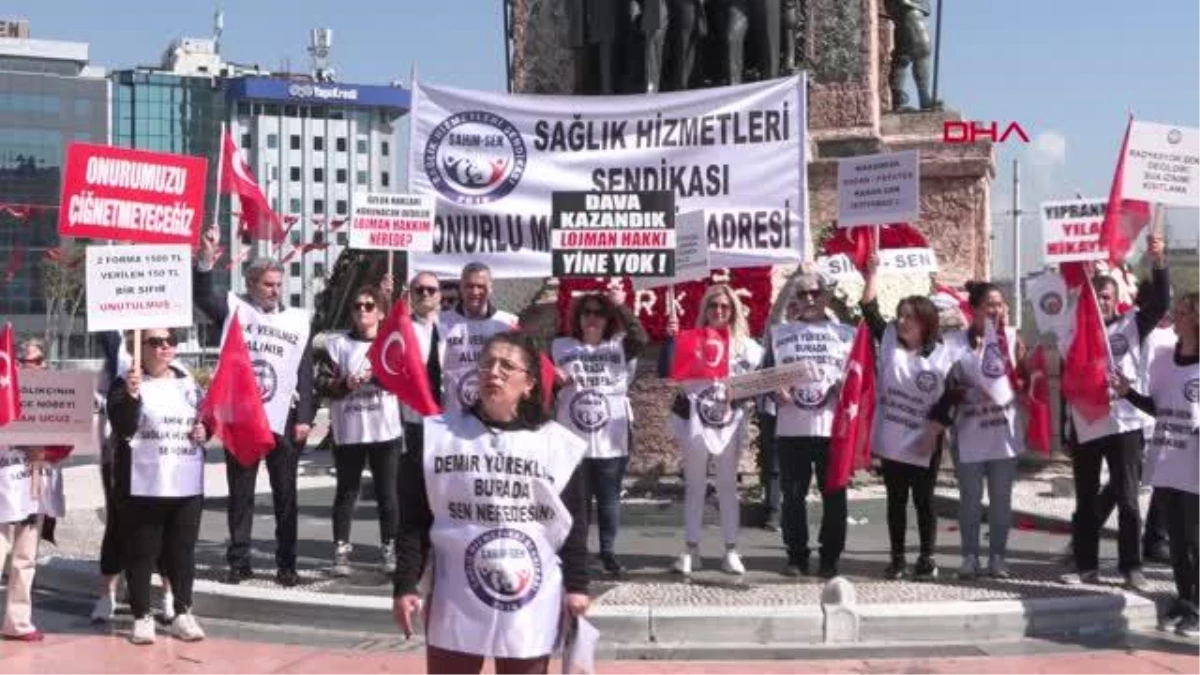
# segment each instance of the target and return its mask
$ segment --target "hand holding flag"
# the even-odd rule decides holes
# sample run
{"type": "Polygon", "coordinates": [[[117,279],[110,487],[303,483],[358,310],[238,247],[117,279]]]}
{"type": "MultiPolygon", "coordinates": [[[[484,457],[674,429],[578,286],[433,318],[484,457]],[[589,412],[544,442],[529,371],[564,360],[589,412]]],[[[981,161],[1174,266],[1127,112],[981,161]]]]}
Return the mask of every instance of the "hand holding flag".
{"type": "Polygon", "coordinates": [[[675,337],[673,357],[670,372],[670,379],[677,381],[726,379],[729,374],[729,332],[727,328],[718,329],[706,327],[679,331],[675,337]]]}
{"type": "Polygon", "coordinates": [[[406,300],[401,298],[392,307],[368,352],[368,356],[374,376],[383,387],[419,414],[425,416],[441,414],[442,409],[431,388],[425,366],[421,357],[418,341],[406,300]]]}
{"type": "Polygon", "coordinates": [[[868,467],[875,405],[876,369],[873,342],[869,328],[865,322],[860,322],[847,360],[844,378],[835,411],[826,480],[826,494],[834,492],[847,486],[854,470],[868,467]]]}
{"type": "Polygon", "coordinates": [[[220,353],[216,372],[196,417],[212,431],[212,435],[219,438],[229,453],[244,467],[253,466],[275,447],[275,440],[261,398],[257,395],[259,388],[237,314],[233,313],[220,353]]]}

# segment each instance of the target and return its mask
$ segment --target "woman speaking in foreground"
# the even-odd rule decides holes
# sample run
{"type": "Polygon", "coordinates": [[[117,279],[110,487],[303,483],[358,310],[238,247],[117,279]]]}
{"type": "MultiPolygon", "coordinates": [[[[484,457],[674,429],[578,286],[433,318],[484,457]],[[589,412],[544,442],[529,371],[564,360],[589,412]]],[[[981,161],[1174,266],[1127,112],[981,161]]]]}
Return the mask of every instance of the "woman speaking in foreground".
{"type": "Polygon", "coordinates": [[[413,634],[413,616],[423,609],[417,585],[432,552],[432,584],[423,613],[426,627],[427,668],[430,673],[479,673],[487,656],[495,659],[497,673],[546,673],[565,611],[575,618],[588,610],[586,555],[587,518],[583,485],[578,471],[585,445],[575,434],[550,419],[542,402],[538,352],[526,336],[501,332],[486,341],[479,359],[480,399],[472,408],[426,419],[421,473],[401,474],[401,521],[397,543],[394,614],[405,635],[413,634]]]}

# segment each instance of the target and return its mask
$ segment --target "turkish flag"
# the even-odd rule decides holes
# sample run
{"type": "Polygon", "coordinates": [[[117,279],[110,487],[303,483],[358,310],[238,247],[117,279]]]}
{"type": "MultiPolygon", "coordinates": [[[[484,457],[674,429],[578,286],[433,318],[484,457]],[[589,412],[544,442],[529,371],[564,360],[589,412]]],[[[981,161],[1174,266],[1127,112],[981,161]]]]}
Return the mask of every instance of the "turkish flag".
{"type": "Polygon", "coordinates": [[[252,176],[251,170],[241,154],[229,130],[224,130],[220,190],[221,194],[234,194],[238,196],[241,210],[239,233],[243,235],[249,235],[251,240],[268,240],[276,244],[282,243],[286,235],[279,216],[271,208],[260,187],[252,176]]]}
{"type": "Polygon", "coordinates": [[[1135,200],[1123,199],[1123,178],[1125,157],[1127,152],[1129,136],[1133,120],[1131,115],[1122,141],[1119,158],[1115,169],[1105,216],[1101,226],[1100,240],[1102,247],[1108,250],[1110,262],[1118,266],[1129,252],[1143,228],[1151,221],[1151,210],[1149,202],[1135,200]]]}
{"type": "Polygon", "coordinates": [[[673,358],[670,371],[670,379],[677,381],[725,379],[729,373],[729,333],[727,328],[718,329],[706,327],[682,330],[675,336],[673,358]]]}
{"type": "Polygon", "coordinates": [[[368,355],[374,377],[383,387],[419,414],[425,416],[441,414],[442,410],[431,388],[407,302],[402,297],[392,307],[369,350],[368,355]]]}
{"type": "Polygon", "coordinates": [[[854,471],[868,467],[870,453],[873,419],[875,408],[876,372],[873,341],[868,324],[860,322],[845,368],[844,377],[835,412],[832,430],[826,480],[826,493],[831,493],[846,487],[854,471]]]}
{"type": "Polygon", "coordinates": [[[1023,400],[1027,411],[1028,423],[1026,431],[1026,446],[1047,456],[1050,452],[1051,428],[1051,421],[1049,377],[1044,348],[1039,345],[1029,360],[1029,385],[1023,400]]]}
{"type": "Polygon", "coordinates": [[[1110,358],[1106,333],[1092,283],[1083,283],[1076,307],[1075,331],[1066,355],[1063,370],[1068,376],[1062,378],[1062,395],[1079,413],[1087,421],[1094,422],[1110,414],[1110,404],[1108,370],[1110,358]]]}
{"type": "MultiPolygon", "coordinates": [[[[874,244],[872,240],[876,226],[869,225],[840,228],[823,244],[823,253],[827,256],[846,254],[860,272],[865,270],[874,244]]],[[[929,248],[928,241],[920,232],[907,223],[893,223],[879,226],[878,249],[929,248]]]]}
{"type": "Polygon", "coordinates": [[[935,304],[939,297],[944,299],[947,305],[956,304],[961,312],[964,322],[970,322],[972,317],[973,311],[969,303],[969,297],[961,292],[951,287],[941,283],[936,283],[935,304]]]}
{"type": "Polygon", "coordinates": [[[259,389],[237,314],[233,313],[219,356],[217,368],[197,416],[222,442],[228,452],[244,467],[252,467],[273,449],[276,443],[261,399],[257,394],[259,389]]]}
{"type": "Polygon", "coordinates": [[[19,378],[16,363],[13,328],[11,323],[7,323],[3,331],[0,331],[0,428],[21,418],[21,404],[19,378]]]}

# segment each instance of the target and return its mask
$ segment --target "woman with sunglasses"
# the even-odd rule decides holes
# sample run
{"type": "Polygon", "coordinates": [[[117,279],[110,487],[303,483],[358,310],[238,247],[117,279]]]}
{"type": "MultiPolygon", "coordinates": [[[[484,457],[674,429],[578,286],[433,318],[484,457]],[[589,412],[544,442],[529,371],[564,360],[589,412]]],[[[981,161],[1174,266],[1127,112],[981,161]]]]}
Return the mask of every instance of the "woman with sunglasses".
{"type": "Polygon", "coordinates": [[[421,471],[403,476],[401,519],[394,596],[394,616],[407,637],[413,633],[414,617],[423,607],[418,585],[426,561],[433,560],[432,583],[424,613],[427,669],[430,673],[480,673],[485,658],[494,658],[496,673],[546,673],[564,616],[582,616],[589,606],[586,552],[587,514],[581,464],[586,445],[578,436],[549,418],[542,401],[539,354],[528,336],[508,331],[488,338],[478,360],[479,398],[471,407],[426,419],[421,471]]]}
{"type": "MultiPolygon", "coordinates": [[[[5,640],[40,641],[45,637],[32,623],[32,591],[38,551],[44,519],[59,517],[66,511],[61,472],[58,463],[70,452],[70,448],[52,447],[0,447],[0,562],[10,553],[5,610],[0,632],[5,640]]],[[[44,343],[35,337],[22,341],[17,354],[18,367],[24,370],[45,370],[46,366],[44,343]]]]}
{"type": "Polygon", "coordinates": [[[569,335],[553,340],[551,351],[558,387],[557,420],[588,443],[583,464],[585,473],[589,507],[595,499],[598,518],[600,560],[606,572],[617,576],[624,571],[613,551],[618,525],[621,487],[628,459],[632,410],[628,395],[631,374],[630,363],[640,355],[648,341],[646,333],[632,311],[624,305],[624,291],[616,290],[607,295],[597,293],[585,295],[576,300],[570,316],[569,335]]]}
{"type": "Polygon", "coordinates": [[[1118,371],[1113,375],[1112,386],[1116,393],[1143,412],[1154,417],[1154,430],[1147,453],[1150,464],[1147,481],[1154,487],[1154,497],[1160,501],[1167,524],[1170,552],[1177,595],[1160,623],[1160,629],[1167,630],[1173,625],[1179,635],[1194,637],[1200,632],[1200,616],[1197,612],[1200,601],[1199,559],[1200,511],[1200,360],[1200,295],[1190,291],[1175,301],[1174,320],[1175,344],[1159,344],[1147,356],[1148,364],[1138,383],[1147,393],[1140,393],[1125,373],[1118,371]]]}
{"type": "Polygon", "coordinates": [[[142,346],[141,362],[113,382],[106,402],[113,431],[113,458],[114,490],[120,509],[120,532],[134,624],[130,642],[149,645],[156,640],[155,621],[150,612],[151,574],[161,559],[162,568],[172,583],[175,616],[171,624],[172,633],[182,641],[199,641],[206,635],[191,613],[196,548],[203,505],[206,429],[196,416],[202,392],[185,367],[175,361],[178,336],[170,329],[148,329],[141,331],[142,346]]]}
{"type": "Polygon", "coordinates": [[[880,457],[887,496],[887,513],[891,561],[885,572],[887,579],[900,579],[907,574],[905,543],[908,498],[911,493],[917,517],[920,548],[913,574],[919,580],[929,580],[938,577],[938,568],[933,556],[936,539],[936,516],[933,509],[933,494],[941,458],[943,434],[933,435],[925,421],[945,392],[950,369],[958,360],[965,347],[952,337],[942,340],[937,306],[926,296],[908,296],[898,302],[895,322],[885,320],[879,308],[876,288],[879,257],[873,253],[867,266],[861,309],[877,345],[878,397],[873,435],[874,454],[880,457]]]}
{"type": "Polygon", "coordinates": [[[374,287],[360,288],[352,304],[352,329],[332,336],[325,342],[332,370],[320,374],[317,381],[318,393],[331,399],[329,411],[337,482],[333,508],[333,533],[335,545],[331,575],[339,577],[349,576],[352,547],[350,540],[352,517],[358,497],[364,465],[369,464],[379,520],[382,570],[389,575],[395,571],[394,537],[398,523],[396,497],[398,464],[403,442],[403,428],[398,400],[374,380],[367,354],[377,335],[386,311],[386,297],[382,291],[374,287]]]}
{"type": "MultiPolygon", "coordinates": [[[[685,487],[685,521],[686,551],[680,554],[674,564],[674,571],[686,576],[701,568],[700,542],[710,456],[716,455],[716,486],[725,551],[721,568],[727,573],[741,575],[746,571],[737,549],[740,514],[737,479],[741,451],[748,438],[748,425],[745,413],[746,401],[730,401],[724,381],[688,381],[672,407],[671,428],[680,440],[685,487]]],[[[729,333],[728,359],[730,376],[756,370],[763,360],[763,349],[751,338],[742,305],[731,287],[714,283],[704,294],[696,324],[697,328],[727,329],[729,333]]],[[[662,353],[659,364],[659,377],[668,377],[674,355],[674,337],[678,331],[678,319],[672,316],[667,325],[669,340],[662,353]]]]}

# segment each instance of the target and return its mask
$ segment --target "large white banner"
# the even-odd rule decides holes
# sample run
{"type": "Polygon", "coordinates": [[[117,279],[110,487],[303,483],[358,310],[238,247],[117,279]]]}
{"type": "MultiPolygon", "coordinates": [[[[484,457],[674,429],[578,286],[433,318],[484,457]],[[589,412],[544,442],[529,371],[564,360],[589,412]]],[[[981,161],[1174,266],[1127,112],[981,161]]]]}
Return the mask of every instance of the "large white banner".
{"type": "Polygon", "coordinates": [[[408,175],[412,192],[437,196],[433,254],[412,255],[412,267],[457,276],[465,263],[477,260],[490,264],[497,278],[550,276],[551,193],[558,191],[674,191],[679,212],[704,210],[713,268],[727,268],[779,264],[808,258],[805,83],[803,75],[760,83],[675,93],[628,96],[552,96],[487,93],[414,84],[408,175]]]}

